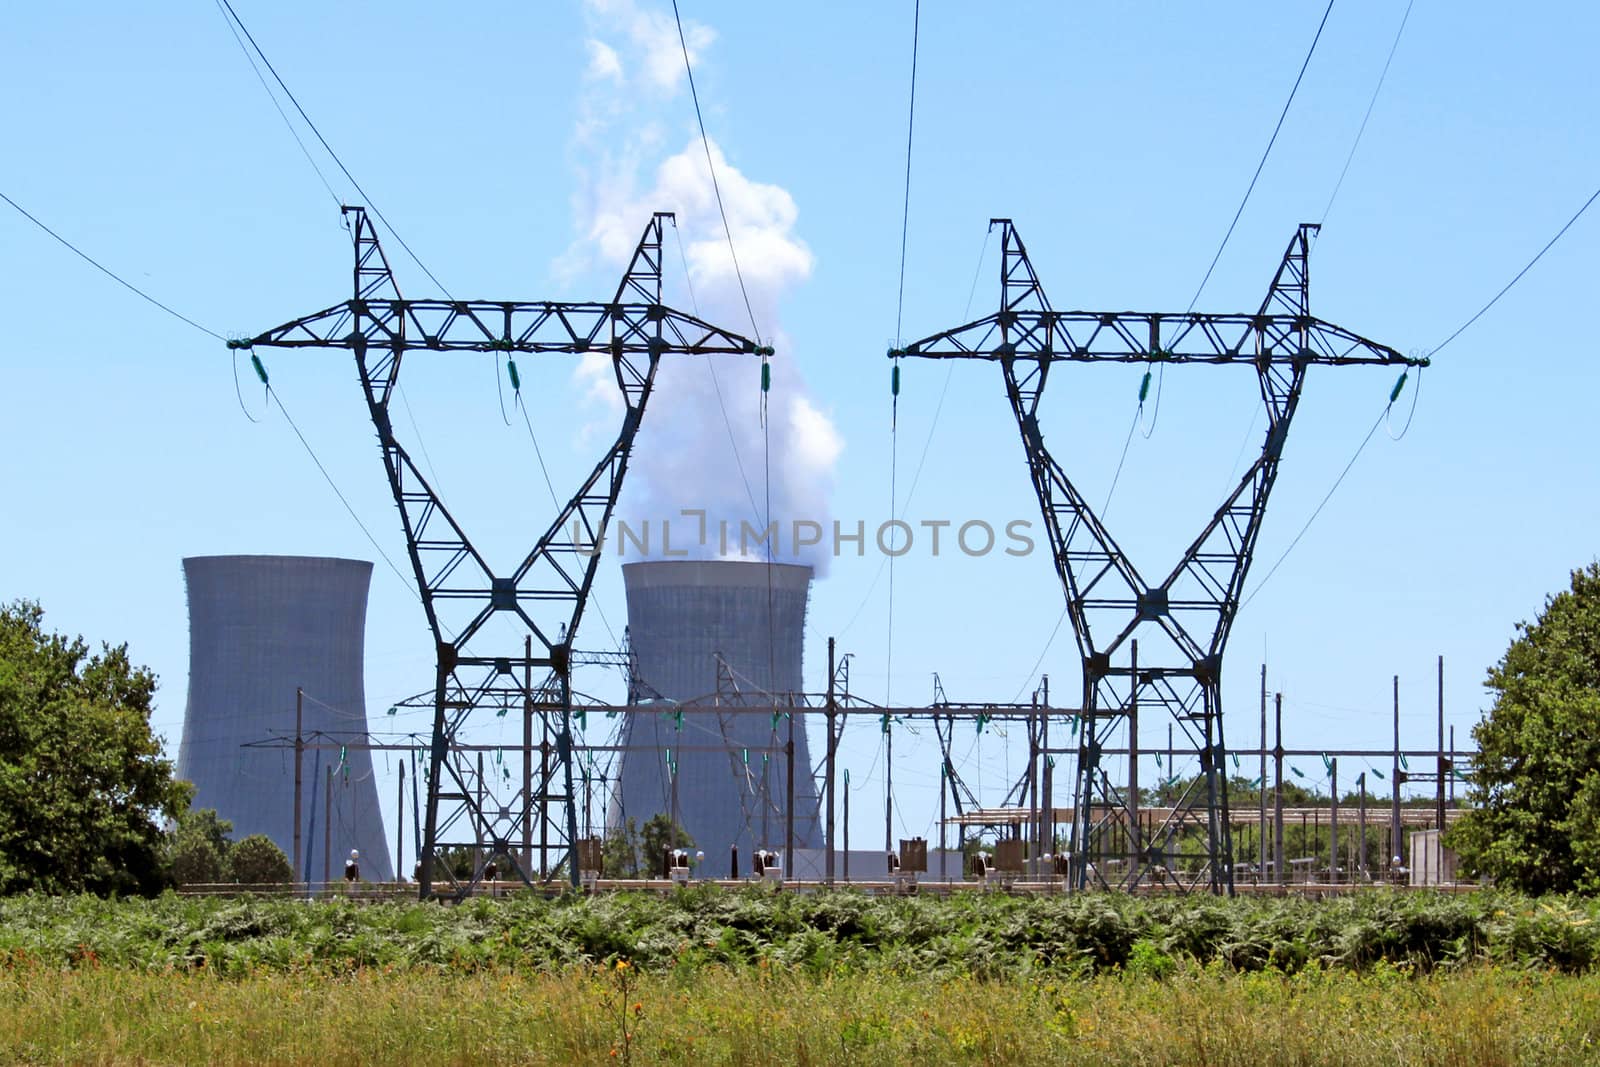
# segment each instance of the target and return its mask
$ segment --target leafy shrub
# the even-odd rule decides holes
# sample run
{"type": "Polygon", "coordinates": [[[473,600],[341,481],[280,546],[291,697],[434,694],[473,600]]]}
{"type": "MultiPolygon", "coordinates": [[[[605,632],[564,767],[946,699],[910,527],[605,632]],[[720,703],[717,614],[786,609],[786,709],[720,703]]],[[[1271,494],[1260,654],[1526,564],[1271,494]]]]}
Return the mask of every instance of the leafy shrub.
{"type": "Polygon", "coordinates": [[[248,836],[232,847],[228,859],[228,873],[232,881],[247,884],[286,883],[293,880],[293,871],[286,855],[268,836],[258,834],[248,836]]]}

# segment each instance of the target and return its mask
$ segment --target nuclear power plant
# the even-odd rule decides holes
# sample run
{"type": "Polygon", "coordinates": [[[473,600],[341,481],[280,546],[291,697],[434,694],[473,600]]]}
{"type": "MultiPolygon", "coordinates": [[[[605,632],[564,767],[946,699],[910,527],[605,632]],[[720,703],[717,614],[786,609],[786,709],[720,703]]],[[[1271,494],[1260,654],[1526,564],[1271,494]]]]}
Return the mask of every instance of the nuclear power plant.
{"type": "MultiPolygon", "coordinates": [[[[731,848],[748,858],[754,848],[782,848],[787,830],[789,720],[752,712],[763,703],[792,706],[803,692],[803,640],[812,569],[801,565],[737,561],[661,560],[623,565],[635,691],[662,704],[661,714],[633,714],[624,725],[620,783],[607,818],[613,829],[631,820],[640,828],[653,814],[671,815],[705,855],[703,874],[717,878],[731,875],[731,848]]],[[[821,847],[818,799],[803,722],[794,722],[794,843],[797,848],[821,847]]]]}
{"type": "MultiPolygon", "coordinates": [[[[292,747],[261,747],[263,740],[295,736],[297,689],[302,692],[300,729],[304,735],[363,736],[367,728],[363,680],[366,609],[372,564],[366,561],[313,557],[236,555],[187,558],[183,561],[190,617],[190,666],[187,702],[177,773],[195,784],[194,808],[212,808],[234,825],[234,839],[265,833],[293,858],[295,843],[295,754],[292,747]]],[[[352,745],[344,749],[312,748],[301,757],[299,880],[314,881],[337,876],[350,849],[360,850],[362,875],[375,881],[393,878],[369,749],[352,745]],[[333,869],[325,875],[324,856],[332,856],[333,869]]]]}

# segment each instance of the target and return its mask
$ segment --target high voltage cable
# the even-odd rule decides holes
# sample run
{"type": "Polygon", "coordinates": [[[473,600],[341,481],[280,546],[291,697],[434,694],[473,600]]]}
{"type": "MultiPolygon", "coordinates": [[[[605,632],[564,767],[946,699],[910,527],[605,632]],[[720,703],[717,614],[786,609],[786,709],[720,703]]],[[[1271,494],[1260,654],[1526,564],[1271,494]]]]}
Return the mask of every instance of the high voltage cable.
{"type": "Polygon", "coordinates": [[[227,338],[187,317],[116,274],[56,232],[4,193],[0,191],[0,198],[52,238],[116,283],[173,317],[217,340],[226,342],[227,338]]]}
{"type": "Polygon", "coordinates": [[[1415,0],[1409,0],[1393,42],[1349,153],[1323,213],[1321,223],[1325,223],[1353,160],[1371,116],[1397,50],[1415,0]]]}
{"type": "MultiPolygon", "coordinates": [[[[227,338],[166,305],[124,279],[72,244],[1,191],[0,198],[59,243],[112,280],[178,320],[214,339],[226,342],[227,338]]],[[[290,415],[277,394],[269,385],[267,391],[317,467],[336,495],[378,553],[414,595],[418,595],[413,583],[397,568],[356,513],[290,415]]]]}
{"type": "Polygon", "coordinates": [[[1334,0],[1329,0],[1315,35],[1253,176],[1218,249],[1185,313],[1192,311],[1210,278],[1229,240],[1255,187],[1282,127],[1308,67],[1334,5],[1334,0]]]}
{"type": "Polygon", "coordinates": [[[913,40],[907,137],[906,142],[906,157],[898,292],[897,299],[896,340],[897,346],[901,339],[904,287],[909,217],[909,206],[912,172],[917,66],[920,22],[920,0],[916,0],[914,7],[913,40]]]}
{"type": "MultiPolygon", "coordinates": [[[[673,13],[696,117],[715,197],[739,287],[758,347],[762,347],[763,342],[737,256],[735,245],[726,212],[693,76],[692,64],[677,2],[673,0],[673,13]]],[[[763,448],[763,526],[768,528],[771,524],[770,432],[767,395],[769,379],[767,355],[763,353],[760,408],[763,448]]],[[[773,539],[767,542],[766,555],[768,646],[768,682],[775,678],[775,644],[773,575],[774,549],[773,539]]]]}
{"type": "Polygon", "coordinates": [[[1600,188],[1597,188],[1577,211],[1522,269],[1497,293],[1480,309],[1431,351],[1430,355],[1436,355],[1487,312],[1520,280],[1578,220],[1600,196],[1600,188]]]}
{"type": "Polygon", "coordinates": [[[228,16],[220,0],[218,0],[217,7],[232,35],[251,67],[254,74],[305,158],[314,171],[336,206],[342,206],[342,202],[315,161],[275,94],[271,90],[233,21],[228,16]]]}
{"type": "MultiPolygon", "coordinates": [[[[898,517],[903,521],[917,489],[946,400],[956,363],[953,359],[949,364],[911,483],[906,497],[900,504],[898,517]]],[[[891,557],[885,555],[880,561],[879,565],[861,600],[837,635],[841,637],[849,630],[869,601],[891,557]]],[[[993,230],[986,230],[985,240],[976,266],[965,309],[962,316],[964,321],[969,315],[993,230]]]]}
{"type": "MultiPolygon", "coordinates": [[[[909,221],[909,204],[912,170],[917,63],[920,27],[920,0],[914,2],[913,39],[906,146],[906,158],[895,341],[898,350],[901,339],[905,269],[909,221]]],[[[894,518],[897,508],[897,474],[898,442],[897,423],[899,371],[897,356],[892,371],[891,408],[891,456],[890,515],[894,518]]],[[[885,705],[892,705],[892,677],[894,606],[894,564],[897,553],[890,553],[888,563],[888,605],[886,625],[886,646],[885,705]]]]}
{"type": "MultiPolygon", "coordinates": [[[[1520,271],[1482,307],[1428,354],[1432,357],[1457,338],[1496,304],[1567,232],[1600,196],[1598,187],[1577,211],[1520,271]]],[[[1241,608],[1250,602],[1277,570],[1310,528],[1374,435],[1377,428],[1389,414],[1392,407],[1392,400],[1369,430],[1345,467],[1290,544],[1257,586],[1241,603],[1241,608]]],[[[1409,428],[1411,419],[1408,415],[1406,427],[1409,428]]]]}
{"type": "MultiPolygon", "coordinates": [[[[1276,142],[1333,8],[1335,0],[1330,0],[1270,137],[1246,190],[1218,248],[1185,312],[1192,312],[1231,238],[1276,142]]],[[[1155,401],[1149,431],[1140,431],[1146,440],[1154,433],[1164,386],[1164,362],[1158,369],[1155,401]]],[[[1109,509],[1132,438],[1131,429],[1106,498],[1105,509],[1109,509]]],[[[1133,421],[1137,427],[1143,409],[1143,395],[1133,421]]]]}
{"type": "Polygon", "coordinates": [[[1254,589],[1240,602],[1240,609],[1248,605],[1277,571],[1280,566],[1301,540],[1339,487],[1382,423],[1389,410],[1388,405],[1374,422],[1345,466],[1294,538],[1254,589]]]}
{"type": "Polygon", "coordinates": [[[449,291],[432,273],[383,214],[381,210],[363,188],[333,149],[283,80],[232,6],[229,0],[220,0],[228,15],[238,27],[300,116],[354,188],[361,196],[365,204],[393,235],[408,255],[445,296],[453,301],[454,297],[449,291]]]}
{"type": "MultiPolygon", "coordinates": [[[[732,429],[714,360],[707,354],[704,364],[710,376],[718,406],[735,460],[737,469],[751,507],[752,517],[759,521],[760,510],[755,500],[752,488],[745,470],[737,439],[732,429]]],[[[691,304],[698,318],[700,314],[679,226],[675,219],[674,233],[678,246],[691,304]]]]}
{"type": "Polygon", "coordinates": [[[687,78],[705,153],[716,200],[726,236],[736,276],[756,340],[760,344],[762,340],[740,267],[723,201],[695,84],[686,39],[678,9],[677,0],[673,0],[674,17],[684,59],[687,78]]]}

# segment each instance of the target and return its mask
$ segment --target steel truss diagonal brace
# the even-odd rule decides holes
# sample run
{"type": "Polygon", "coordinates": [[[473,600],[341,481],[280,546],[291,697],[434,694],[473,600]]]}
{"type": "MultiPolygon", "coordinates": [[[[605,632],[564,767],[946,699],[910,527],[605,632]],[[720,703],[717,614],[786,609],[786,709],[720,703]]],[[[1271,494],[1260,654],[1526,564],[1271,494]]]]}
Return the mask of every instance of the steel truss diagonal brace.
{"type": "Polygon", "coordinates": [[[1202,773],[1174,811],[1179,824],[1198,819],[1208,841],[1205,861],[1189,882],[1232,891],[1220,698],[1221,661],[1290,427],[1310,365],[1425,365],[1311,315],[1309,307],[1309,224],[1296,230],[1260,310],[1250,314],[1055,311],[1051,306],[1011,220],[995,219],[1002,228],[999,311],[892,351],[890,357],[965,358],[999,362],[1083,660],[1084,707],[1073,840],[1077,884],[1110,883],[1105,860],[1127,864],[1114,880],[1131,886],[1154,871],[1172,873],[1168,846],[1180,826],[1149,828],[1167,841],[1144,841],[1139,816],[1137,721],[1140,702],[1168,712],[1202,752],[1202,773]],[[1173,569],[1154,585],[1144,579],[1045,445],[1038,409],[1052,368],[1059,362],[1247,364],[1255,370],[1268,421],[1261,452],[1173,569]],[[1113,783],[1101,765],[1106,734],[1125,723],[1132,751],[1123,785],[1113,783]],[[1155,656],[1140,664],[1137,637],[1157,634],[1155,656]]]}
{"type": "MultiPolygon", "coordinates": [[[[352,351],[402,523],[415,578],[437,649],[433,739],[430,747],[424,856],[432,858],[439,847],[480,844],[496,823],[483,775],[451,758],[457,732],[477,708],[520,705],[543,724],[545,737],[539,794],[522,796],[523,819],[554,825],[566,840],[569,876],[576,882],[575,815],[572,807],[570,650],[594,582],[604,530],[612,519],[634,445],[663,355],[771,354],[754,342],[662,304],[662,232],[672,215],[658,212],[649,222],[612,300],[605,303],[411,300],[402,297],[371,221],[362,207],[348,207],[355,249],[351,300],[275,328],[235,347],[340,348],[352,351]],[[397,438],[389,410],[405,355],[416,350],[463,352],[605,354],[624,410],[616,438],[524,557],[507,573],[492,569],[397,438]],[[524,636],[513,649],[494,644],[488,624],[496,617],[511,618],[524,636]],[[529,675],[535,669],[546,678],[535,701],[529,675]],[[460,843],[447,840],[452,827],[478,836],[460,843]]],[[[431,893],[435,864],[423,861],[422,894],[431,893]]],[[[524,880],[532,877],[525,856],[511,865],[524,880]]]]}

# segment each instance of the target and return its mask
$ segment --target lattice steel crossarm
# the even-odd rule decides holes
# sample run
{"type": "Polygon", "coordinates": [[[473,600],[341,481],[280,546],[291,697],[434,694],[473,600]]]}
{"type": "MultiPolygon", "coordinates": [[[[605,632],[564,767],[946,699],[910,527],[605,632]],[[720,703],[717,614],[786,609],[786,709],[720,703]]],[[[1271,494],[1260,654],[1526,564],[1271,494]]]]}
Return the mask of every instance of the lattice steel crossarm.
{"type": "Polygon", "coordinates": [[[248,340],[232,342],[235,347],[253,346],[339,348],[403,346],[407,348],[441,351],[548,353],[582,353],[621,345],[625,351],[644,354],[655,339],[643,324],[661,322],[664,341],[677,350],[706,354],[757,353],[756,343],[690,315],[657,304],[629,303],[412,300],[397,299],[350,300],[274,328],[248,340]],[[614,341],[608,334],[613,323],[631,324],[632,328],[614,341]],[[356,320],[362,324],[359,333],[347,329],[356,320]]]}
{"type": "Polygon", "coordinates": [[[908,344],[888,354],[938,359],[953,358],[999,361],[1009,357],[1049,361],[1197,364],[1245,363],[1259,366],[1264,360],[1280,364],[1426,366],[1429,360],[1408,357],[1350,331],[1310,316],[1182,313],[1104,312],[1036,310],[998,313],[908,344]]]}
{"type": "MultiPolygon", "coordinates": [[[[771,349],[661,303],[662,226],[672,215],[658,212],[647,225],[612,302],[404,300],[370,221],[362,208],[346,208],[354,223],[355,260],[352,299],[231,345],[235,347],[332,348],[352,351],[407,539],[407,549],[437,651],[424,858],[444,849],[467,847],[505,854],[513,873],[531,882],[531,827],[537,819],[543,842],[552,823],[566,840],[570,878],[577,880],[571,760],[571,651],[596,573],[604,533],[611,521],[661,358],[667,355],[771,355],[771,349]],[[532,547],[509,571],[497,571],[480,553],[396,436],[389,408],[406,352],[419,351],[607,355],[623,413],[618,435],[532,547]],[[456,733],[474,709],[507,710],[519,700],[525,715],[543,725],[540,780],[501,805],[483,771],[454,758],[456,733]],[[497,616],[513,619],[519,632],[515,650],[495,644],[487,627],[497,616]],[[520,834],[524,846],[521,858],[505,847],[520,834]]],[[[432,892],[433,863],[422,863],[422,894],[432,892]]],[[[548,873],[551,866],[542,847],[540,866],[548,873]]],[[[523,759],[534,758],[530,741],[523,759]]]]}

